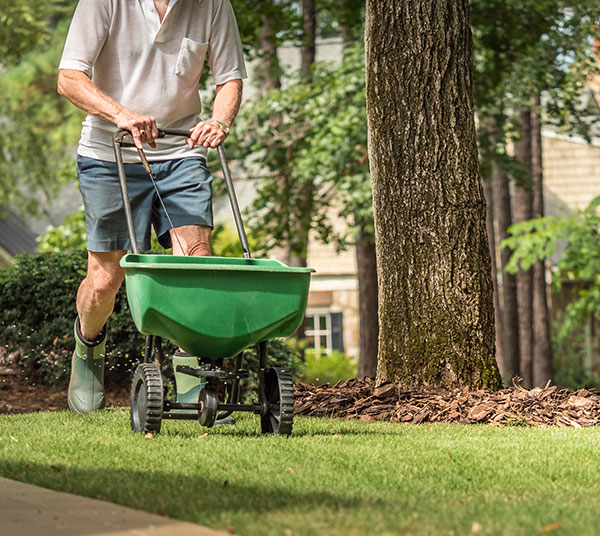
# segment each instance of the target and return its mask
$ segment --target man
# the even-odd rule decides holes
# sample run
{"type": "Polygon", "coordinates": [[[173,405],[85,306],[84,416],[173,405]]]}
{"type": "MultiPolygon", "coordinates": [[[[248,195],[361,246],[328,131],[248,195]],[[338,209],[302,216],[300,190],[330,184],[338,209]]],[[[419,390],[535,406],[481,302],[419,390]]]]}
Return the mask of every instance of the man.
{"type": "Polygon", "coordinates": [[[118,262],[130,247],[112,145],[112,137],[117,127],[131,131],[137,148],[147,143],[145,151],[177,234],[176,240],[157,201],[152,185],[133,148],[124,149],[124,158],[139,250],[144,251],[150,248],[150,227],[152,223],[162,246],[172,247],[175,255],[211,255],[210,236],[212,227],[211,176],[206,166],[206,151],[223,143],[238,112],[242,93],[242,79],[246,77],[240,38],[230,0],[80,0],[73,18],[59,67],[58,92],[89,114],[83,123],[77,158],[79,185],[85,207],[88,255],[88,272],[78,291],[76,303],[78,315],[75,324],[76,349],[73,356],[68,401],[71,410],[80,413],[102,409],[105,404],[103,380],[106,333],[105,324],[113,309],[115,297],[125,275],[118,262]],[[198,120],[201,109],[198,86],[205,58],[211,70],[216,89],[212,118],[206,121],[198,120]],[[168,137],[159,140],[157,125],[163,128],[192,130],[189,138],[168,137]]]}

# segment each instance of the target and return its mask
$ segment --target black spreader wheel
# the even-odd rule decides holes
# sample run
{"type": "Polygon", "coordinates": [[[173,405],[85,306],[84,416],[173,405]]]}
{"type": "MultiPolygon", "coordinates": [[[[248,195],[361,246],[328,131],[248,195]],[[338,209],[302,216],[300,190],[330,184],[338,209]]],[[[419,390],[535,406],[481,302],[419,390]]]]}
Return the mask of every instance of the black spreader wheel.
{"type": "Polygon", "coordinates": [[[286,435],[290,435],[292,431],[294,410],[294,391],[292,379],[289,372],[280,368],[271,368],[266,373],[265,380],[266,414],[261,416],[261,429],[263,434],[272,433],[286,435]]]}
{"type": "Polygon", "coordinates": [[[199,392],[199,403],[201,407],[198,413],[199,422],[202,426],[211,427],[214,425],[217,413],[217,406],[218,402],[216,390],[212,388],[206,387],[199,392]]]}
{"type": "Polygon", "coordinates": [[[163,408],[163,387],[162,378],[159,366],[154,363],[141,363],[136,369],[133,377],[131,389],[130,418],[131,429],[135,432],[140,433],[156,433],[160,432],[163,408]]]}

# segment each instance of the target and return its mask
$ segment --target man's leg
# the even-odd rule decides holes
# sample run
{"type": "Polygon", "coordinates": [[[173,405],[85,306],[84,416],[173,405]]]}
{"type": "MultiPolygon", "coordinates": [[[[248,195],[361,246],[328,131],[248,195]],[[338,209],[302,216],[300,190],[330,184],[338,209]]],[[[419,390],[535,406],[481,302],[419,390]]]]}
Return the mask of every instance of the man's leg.
{"type": "Polygon", "coordinates": [[[119,261],[126,251],[120,250],[109,252],[88,252],[88,269],[86,278],[82,281],[77,296],[77,306],[78,316],[75,326],[76,347],[73,354],[68,395],[68,405],[71,410],[78,413],[85,413],[105,408],[104,377],[104,362],[106,338],[105,324],[114,307],[115,297],[124,278],[124,271],[119,265],[119,261]]]}
{"type": "MultiPolygon", "coordinates": [[[[209,256],[212,254],[210,244],[211,228],[207,226],[191,225],[186,226],[181,226],[170,230],[171,237],[174,255],[201,256],[209,256]]],[[[196,368],[200,367],[197,357],[189,355],[179,348],[173,357],[173,366],[175,378],[177,395],[177,401],[185,403],[197,403],[200,391],[205,386],[205,380],[202,378],[198,378],[185,374],[176,372],[177,365],[181,365],[196,368]]]]}
{"type": "Polygon", "coordinates": [[[93,341],[97,338],[111,313],[113,309],[116,295],[124,279],[124,270],[118,263],[126,253],[125,249],[111,252],[88,252],[88,266],[87,275],[80,285],[77,295],[77,310],[79,317],[82,335],[89,341],[93,341]]]}

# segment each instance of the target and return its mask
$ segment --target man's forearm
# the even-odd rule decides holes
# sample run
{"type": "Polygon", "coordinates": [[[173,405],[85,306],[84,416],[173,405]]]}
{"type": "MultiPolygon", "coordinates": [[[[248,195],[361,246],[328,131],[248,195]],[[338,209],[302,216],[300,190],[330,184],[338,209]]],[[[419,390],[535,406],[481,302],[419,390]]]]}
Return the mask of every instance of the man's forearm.
{"type": "Polygon", "coordinates": [[[139,114],[123,106],[98,89],[84,72],[75,70],[64,69],[59,71],[58,82],[58,92],[76,106],[90,114],[114,123],[117,127],[127,129],[132,133],[135,145],[141,149],[143,141],[148,142],[152,147],[156,146],[153,140],[158,136],[155,118],[139,114]]]}
{"type": "Polygon", "coordinates": [[[227,135],[225,131],[219,123],[226,127],[230,127],[238,113],[242,97],[243,82],[239,79],[229,81],[224,84],[217,86],[216,94],[213,105],[213,110],[212,119],[217,121],[200,121],[193,129],[190,136],[187,140],[190,150],[196,144],[209,148],[215,148],[223,142],[227,135]]]}
{"type": "Polygon", "coordinates": [[[76,106],[88,113],[117,124],[118,116],[124,108],[118,103],[99,90],[84,72],[75,70],[60,70],[58,80],[58,93],[65,97],[76,106]]]}
{"type": "Polygon", "coordinates": [[[232,125],[238,113],[242,98],[243,83],[242,80],[236,79],[225,83],[217,87],[216,95],[214,101],[212,118],[224,123],[228,126],[232,125]]]}

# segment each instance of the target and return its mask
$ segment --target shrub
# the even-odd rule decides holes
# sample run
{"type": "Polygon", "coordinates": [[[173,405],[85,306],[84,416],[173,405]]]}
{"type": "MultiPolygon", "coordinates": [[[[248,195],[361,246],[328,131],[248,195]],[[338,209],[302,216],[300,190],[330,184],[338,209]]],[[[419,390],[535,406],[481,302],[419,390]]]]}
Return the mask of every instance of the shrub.
{"type": "Polygon", "coordinates": [[[335,350],[328,354],[323,354],[316,356],[314,350],[306,350],[304,368],[301,375],[302,381],[309,384],[317,385],[328,384],[333,385],[339,381],[348,379],[356,376],[357,372],[357,360],[354,358],[350,358],[341,352],[335,350]]]}

